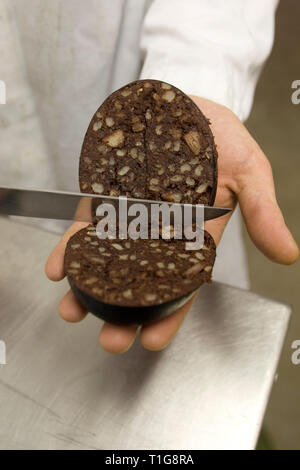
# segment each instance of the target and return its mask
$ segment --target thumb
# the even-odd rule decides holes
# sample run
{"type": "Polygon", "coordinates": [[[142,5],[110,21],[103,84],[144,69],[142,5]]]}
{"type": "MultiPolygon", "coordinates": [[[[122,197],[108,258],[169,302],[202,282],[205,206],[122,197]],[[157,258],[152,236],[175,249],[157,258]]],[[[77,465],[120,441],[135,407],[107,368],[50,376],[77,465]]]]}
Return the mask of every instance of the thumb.
{"type": "Polygon", "coordinates": [[[299,255],[299,249],[292,235],[286,225],[283,216],[276,199],[275,190],[271,166],[267,158],[263,156],[259,158],[248,169],[248,171],[243,174],[239,182],[237,194],[241,210],[249,235],[256,246],[269,258],[277,263],[290,265],[296,261],[299,255]]]}

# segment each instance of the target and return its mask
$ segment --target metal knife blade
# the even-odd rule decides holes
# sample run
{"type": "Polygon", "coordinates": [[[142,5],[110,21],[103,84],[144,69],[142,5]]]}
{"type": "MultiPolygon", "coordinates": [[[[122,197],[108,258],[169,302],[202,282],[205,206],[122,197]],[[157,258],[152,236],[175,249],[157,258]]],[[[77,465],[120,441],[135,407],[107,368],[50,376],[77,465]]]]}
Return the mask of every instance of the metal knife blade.
{"type": "MultiPolygon", "coordinates": [[[[125,198],[93,194],[77,193],[61,191],[37,190],[39,189],[8,188],[0,187],[0,215],[9,215],[53,219],[74,220],[92,222],[91,211],[86,209],[90,206],[92,200],[97,200],[99,204],[104,203],[109,203],[118,208],[120,200],[125,198]]],[[[204,220],[211,220],[222,216],[232,211],[233,209],[208,206],[204,206],[204,220]]],[[[173,205],[171,202],[147,200],[142,199],[126,198],[128,207],[134,204],[143,204],[148,208],[154,204],[164,204],[173,205]]],[[[192,207],[192,219],[194,223],[196,219],[196,209],[197,205],[175,203],[183,209],[186,205],[192,207]]]]}

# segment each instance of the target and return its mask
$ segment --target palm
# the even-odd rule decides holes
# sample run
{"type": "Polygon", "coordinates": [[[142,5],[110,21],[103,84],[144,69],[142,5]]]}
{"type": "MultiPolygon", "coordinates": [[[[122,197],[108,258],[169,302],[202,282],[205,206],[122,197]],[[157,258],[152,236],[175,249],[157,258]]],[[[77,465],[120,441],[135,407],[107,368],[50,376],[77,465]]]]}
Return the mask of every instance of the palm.
{"type": "MultiPolygon", "coordinates": [[[[298,248],[292,236],[286,226],[276,200],[271,167],[265,155],[240,121],[230,110],[214,102],[198,97],[191,97],[211,122],[211,126],[215,139],[219,156],[218,163],[218,188],[214,205],[234,208],[238,201],[248,230],[254,243],[264,254],[274,261],[285,264],[292,264],[298,258],[298,248]]],[[[142,327],[140,333],[140,340],[146,349],[159,350],[163,348],[170,342],[182,323],[194,299],[192,299],[176,312],[163,319],[142,327]]],[[[108,352],[119,353],[126,351],[134,341],[138,329],[133,326],[125,327],[104,323],[100,335],[100,343],[108,352]]],[[[87,224],[77,222],[73,224],[50,255],[46,267],[46,273],[51,280],[58,281],[64,277],[63,264],[64,252],[67,241],[71,235],[87,224]]],[[[70,290],[60,303],[59,310],[62,317],[68,321],[80,321],[85,317],[86,313],[70,290]]],[[[226,225],[230,218],[230,214],[221,218],[207,222],[205,226],[218,244],[226,225]]]]}

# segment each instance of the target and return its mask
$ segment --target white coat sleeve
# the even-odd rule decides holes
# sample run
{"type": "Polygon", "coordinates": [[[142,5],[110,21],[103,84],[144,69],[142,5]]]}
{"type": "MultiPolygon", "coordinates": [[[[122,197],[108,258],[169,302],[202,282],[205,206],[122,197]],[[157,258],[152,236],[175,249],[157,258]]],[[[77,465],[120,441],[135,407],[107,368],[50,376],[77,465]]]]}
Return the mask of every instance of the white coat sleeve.
{"type": "Polygon", "coordinates": [[[140,78],[153,78],[169,82],[188,94],[202,96],[227,106],[243,120],[247,119],[251,109],[256,84],[262,67],[272,48],[274,33],[274,19],[278,0],[153,0],[142,25],[140,43],[144,61],[140,78]]]}
{"type": "MultiPolygon", "coordinates": [[[[5,104],[0,104],[0,185],[6,187],[19,187],[49,189],[55,189],[55,176],[43,134],[33,95],[29,84],[15,17],[13,6],[9,1],[0,0],[0,54],[1,58],[0,69],[0,77],[6,86],[5,104]]],[[[23,217],[16,217],[16,221],[39,226],[52,231],[62,231],[61,224],[53,220],[46,220],[23,217]]]]}
{"type": "Polygon", "coordinates": [[[0,0],[0,55],[2,59],[0,65],[0,77],[6,85],[6,104],[0,106],[0,183],[4,186],[17,186],[53,188],[54,180],[54,174],[45,143],[33,95],[29,84],[16,21],[13,6],[10,2],[0,0]]]}

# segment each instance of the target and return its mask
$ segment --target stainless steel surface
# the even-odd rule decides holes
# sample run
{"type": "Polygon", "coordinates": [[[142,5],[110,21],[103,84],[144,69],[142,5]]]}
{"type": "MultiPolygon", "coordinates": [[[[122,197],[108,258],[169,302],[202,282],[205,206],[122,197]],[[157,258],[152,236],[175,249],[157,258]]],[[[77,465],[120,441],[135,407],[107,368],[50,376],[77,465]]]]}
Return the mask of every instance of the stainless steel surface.
{"type": "Polygon", "coordinates": [[[255,445],[274,378],[290,315],[289,307],[249,292],[218,284],[203,287],[197,300],[173,342],[162,352],[145,351],[138,342],[123,356],[109,355],[98,346],[98,331],[103,323],[91,315],[78,325],[64,323],[56,313],[57,303],[67,287],[66,283],[49,283],[44,274],[44,261],[59,237],[52,234],[0,218],[1,243],[0,248],[1,261],[0,282],[1,296],[0,339],[7,343],[7,365],[0,365],[0,449],[7,449],[220,449],[252,449],[255,445]]]}
{"type": "MultiPolygon", "coordinates": [[[[99,204],[104,203],[109,203],[113,205],[117,208],[121,198],[101,195],[91,194],[74,193],[61,191],[37,190],[33,190],[18,188],[0,188],[0,214],[5,215],[10,215],[41,218],[71,220],[91,221],[90,211],[78,210],[79,205],[83,200],[87,201],[98,200],[99,204]]],[[[204,220],[208,220],[218,218],[232,211],[233,209],[204,206],[204,220]]],[[[150,206],[154,204],[160,204],[171,205],[172,203],[142,199],[126,198],[128,206],[139,203],[144,204],[149,211],[150,206]]],[[[196,205],[192,205],[192,212],[193,222],[196,222],[196,205]]],[[[185,204],[179,204],[175,204],[184,209],[185,204]]]]}

